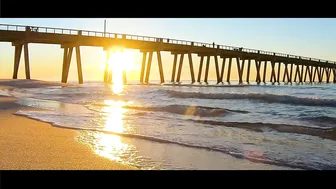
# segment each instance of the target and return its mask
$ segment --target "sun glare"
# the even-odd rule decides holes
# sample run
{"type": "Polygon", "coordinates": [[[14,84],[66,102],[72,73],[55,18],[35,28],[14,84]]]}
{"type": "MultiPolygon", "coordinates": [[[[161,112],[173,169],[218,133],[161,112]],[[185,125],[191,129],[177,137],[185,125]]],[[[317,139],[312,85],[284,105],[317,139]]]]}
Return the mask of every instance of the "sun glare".
{"type": "MultiPolygon", "coordinates": [[[[110,56],[107,62],[108,62],[108,69],[113,72],[112,73],[112,84],[113,82],[112,88],[113,92],[117,94],[122,92],[123,88],[123,71],[126,75],[126,79],[127,77],[127,73],[132,70],[136,70],[140,68],[139,67],[135,62],[133,54],[130,50],[124,49],[126,50],[118,49],[113,49],[111,50],[110,51],[110,56]]],[[[102,70],[106,69],[105,68],[106,61],[105,60],[101,67],[102,70]]]]}
{"type": "Polygon", "coordinates": [[[110,55],[110,57],[108,61],[109,67],[109,69],[111,69],[114,71],[122,72],[124,70],[128,71],[138,69],[137,65],[135,64],[134,57],[131,51],[127,50],[115,50],[115,52],[112,51],[110,55]]]}

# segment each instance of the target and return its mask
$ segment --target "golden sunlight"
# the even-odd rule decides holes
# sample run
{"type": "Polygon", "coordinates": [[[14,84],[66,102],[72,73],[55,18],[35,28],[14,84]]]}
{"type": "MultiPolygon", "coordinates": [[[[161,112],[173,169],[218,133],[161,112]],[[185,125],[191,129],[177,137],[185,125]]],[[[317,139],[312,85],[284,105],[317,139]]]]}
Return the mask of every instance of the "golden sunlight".
{"type": "MultiPolygon", "coordinates": [[[[126,76],[128,72],[132,70],[136,70],[140,67],[135,63],[134,56],[132,52],[132,51],[125,49],[126,50],[120,49],[113,49],[111,50],[110,51],[110,56],[107,62],[108,64],[108,69],[113,72],[112,73],[112,84],[113,82],[112,88],[113,92],[118,94],[118,93],[122,92],[123,88],[123,71],[126,76]]],[[[101,65],[101,69],[104,70],[105,68],[106,61],[102,61],[105,62],[101,65]]]]}
{"type": "Polygon", "coordinates": [[[122,101],[105,100],[104,103],[109,106],[105,106],[103,109],[104,112],[108,112],[108,113],[105,119],[106,119],[105,126],[105,130],[118,133],[122,133],[123,131],[123,114],[128,110],[122,107],[122,106],[126,105],[126,103],[122,101]]]}
{"type": "Polygon", "coordinates": [[[109,69],[113,69],[111,70],[121,72],[124,70],[127,72],[131,70],[135,70],[140,68],[135,64],[134,57],[131,51],[127,50],[122,50],[124,51],[118,50],[114,51],[116,52],[111,52],[110,57],[108,61],[109,67],[109,69]]]}
{"type": "MultiPolygon", "coordinates": [[[[95,152],[99,155],[116,161],[124,161],[120,158],[127,152],[130,146],[122,142],[120,136],[109,134],[101,133],[97,133],[96,137],[97,137],[95,152]]],[[[127,103],[121,101],[105,100],[104,102],[107,106],[104,107],[104,112],[108,112],[105,118],[105,126],[104,130],[118,133],[122,133],[124,129],[123,128],[123,115],[127,110],[121,107],[127,103]]]]}
{"type": "Polygon", "coordinates": [[[127,153],[129,146],[121,141],[120,136],[113,135],[102,133],[97,133],[97,142],[96,144],[100,147],[96,148],[95,147],[95,152],[99,155],[106,158],[117,161],[122,162],[124,161],[120,158],[123,157],[123,154],[127,153]]]}

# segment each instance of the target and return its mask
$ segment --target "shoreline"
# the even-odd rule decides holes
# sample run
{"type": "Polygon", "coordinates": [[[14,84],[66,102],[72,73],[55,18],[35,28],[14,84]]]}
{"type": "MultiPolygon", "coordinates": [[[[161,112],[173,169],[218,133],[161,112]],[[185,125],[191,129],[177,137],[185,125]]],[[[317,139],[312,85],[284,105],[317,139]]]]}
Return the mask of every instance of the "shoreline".
{"type": "MultiPolygon", "coordinates": [[[[63,170],[100,170],[104,169],[109,170],[137,170],[138,168],[122,164],[105,157],[99,155],[87,144],[76,140],[77,137],[81,137],[80,131],[63,127],[55,127],[49,123],[14,114],[19,110],[40,110],[40,109],[23,106],[15,103],[18,99],[13,97],[0,95],[0,132],[1,136],[6,136],[0,139],[1,154],[0,169],[13,170],[46,170],[50,169],[63,170]]],[[[185,156],[191,154],[198,153],[198,156],[207,159],[212,158],[214,162],[202,162],[198,159],[188,160],[188,164],[196,163],[206,168],[217,169],[222,166],[222,169],[245,170],[253,169],[262,170],[289,170],[293,168],[264,164],[241,159],[222,154],[218,152],[206,151],[200,151],[196,149],[177,145],[173,145],[168,147],[164,144],[138,140],[136,145],[141,153],[145,152],[144,156],[156,156],[155,152],[163,149],[174,151],[178,151],[185,156]],[[222,163],[220,166],[216,163],[222,163]]],[[[22,81],[21,85],[17,80],[7,81],[5,87],[0,80],[0,89],[19,88],[26,88],[25,83],[31,87],[39,88],[42,82],[44,87],[55,86],[54,83],[36,80],[32,81],[22,81]]],[[[129,141],[134,140],[126,137],[122,140],[129,141]]],[[[178,157],[170,157],[179,162],[178,157]]],[[[63,86],[61,82],[58,86],[63,86]]]]}
{"type": "MultiPolygon", "coordinates": [[[[78,131],[70,129],[54,127],[50,124],[13,114],[19,110],[40,110],[36,108],[27,107],[14,103],[19,99],[12,97],[0,95],[0,170],[137,170],[137,168],[116,162],[98,155],[88,146],[77,141],[74,139],[80,135],[78,131]]],[[[8,89],[14,87],[26,87],[27,84],[14,81],[6,81],[2,86],[3,80],[0,80],[0,89],[8,89]]],[[[32,88],[41,87],[56,86],[52,83],[34,80],[27,86],[32,88]]],[[[61,84],[57,86],[65,86],[61,84]]]]}

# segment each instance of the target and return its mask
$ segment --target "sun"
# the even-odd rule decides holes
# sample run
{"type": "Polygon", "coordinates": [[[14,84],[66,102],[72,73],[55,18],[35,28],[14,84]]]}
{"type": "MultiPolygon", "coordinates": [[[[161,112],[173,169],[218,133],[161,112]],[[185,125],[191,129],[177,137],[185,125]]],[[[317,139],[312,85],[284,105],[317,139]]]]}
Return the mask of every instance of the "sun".
{"type": "Polygon", "coordinates": [[[112,50],[110,54],[110,57],[108,61],[109,67],[109,69],[111,69],[115,72],[121,72],[125,70],[127,72],[133,70],[138,69],[138,67],[135,63],[133,54],[130,50],[124,49],[126,50],[119,49],[117,50],[112,50]]]}
{"type": "MultiPolygon", "coordinates": [[[[119,93],[122,91],[123,85],[123,74],[126,74],[126,78],[127,77],[127,73],[132,70],[138,70],[139,66],[135,63],[134,56],[132,52],[132,51],[125,49],[111,49],[110,52],[110,56],[107,62],[109,71],[112,71],[112,81],[113,85],[112,88],[114,93],[119,93]]],[[[105,63],[104,61],[104,66],[101,66],[105,68],[105,63]]]]}

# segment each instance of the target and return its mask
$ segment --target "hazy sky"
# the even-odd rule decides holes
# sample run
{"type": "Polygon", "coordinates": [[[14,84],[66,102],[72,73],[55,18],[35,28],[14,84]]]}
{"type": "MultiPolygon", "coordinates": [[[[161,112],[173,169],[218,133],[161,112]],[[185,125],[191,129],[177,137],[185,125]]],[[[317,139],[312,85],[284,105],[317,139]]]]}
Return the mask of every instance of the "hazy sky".
{"type": "MultiPolygon", "coordinates": [[[[200,19],[184,19],[180,18],[168,19],[130,19],[107,19],[107,31],[110,32],[162,37],[204,42],[243,47],[291,54],[324,59],[329,60],[336,60],[335,46],[336,42],[336,19],[284,19],[234,19],[220,18],[212,19],[208,18],[200,19]]],[[[30,44],[31,73],[33,78],[39,79],[56,80],[60,80],[63,53],[59,45],[52,45],[30,44]]],[[[13,24],[68,28],[87,30],[103,31],[104,27],[104,19],[72,19],[0,19],[0,24],[13,24]]],[[[103,71],[99,68],[104,60],[104,53],[102,48],[92,47],[82,47],[82,57],[84,80],[94,80],[102,78],[103,71]]],[[[0,45],[0,78],[8,78],[12,77],[14,47],[9,43],[2,42],[0,45]]],[[[170,80],[172,61],[173,56],[168,53],[162,54],[165,72],[165,79],[170,80]]],[[[73,60],[69,77],[70,80],[77,79],[75,58],[73,60]]],[[[182,79],[188,79],[190,78],[187,60],[185,57],[182,79]]],[[[153,63],[151,79],[158,79],[156,60],[153,63]]],[[[138,51],[134,51],[136,63],[140,65],[141,59],[141,55],[138,51]]],[[[24,63],[22,59],[20,66],[20,72],[19,77],[24,78],[24,63]]],[[[195,73],[197,73],[199,61],[195,58],[194,64],[195,73]]],[[[130,79],[138,79],[139,75],[136,70],[132,75],[130,79]]],[[[212,64],[211,70],[210,79],[214,79],[214,67],[212,64]]],[[[233,76],[238,75],[232,72],[233,76]]],[[[250,76],[254,77],[253,72],[250,76]]]]}

